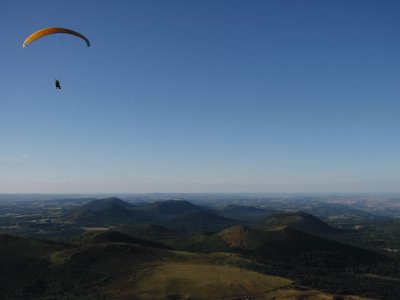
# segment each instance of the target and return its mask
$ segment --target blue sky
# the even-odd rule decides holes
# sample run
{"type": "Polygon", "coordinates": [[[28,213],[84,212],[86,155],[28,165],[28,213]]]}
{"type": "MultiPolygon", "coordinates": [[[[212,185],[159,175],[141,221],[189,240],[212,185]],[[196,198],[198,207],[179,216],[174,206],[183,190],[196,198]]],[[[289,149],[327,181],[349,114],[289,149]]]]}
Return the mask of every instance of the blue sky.
{"type": "Polygon", "coordinates": [[[316,0],[236,1],[229,0],[165,1],[20,1],[2,0],[0,14],[0,31],[2,38],[0,54],[0,193],[45,192],[76,193],[111,192],[400,192],[400,1],[357,0],[325,1],[316,0]],[[65,27],[79,31],[90,39],[92,47],[88,49],[80,39],[65,35],[54,35],[35,42],[23,50],[22,41],[34,31],[49,26],[65,27]],[[54,88],[54,77],[61,79],[62,91],[54,88]]]}

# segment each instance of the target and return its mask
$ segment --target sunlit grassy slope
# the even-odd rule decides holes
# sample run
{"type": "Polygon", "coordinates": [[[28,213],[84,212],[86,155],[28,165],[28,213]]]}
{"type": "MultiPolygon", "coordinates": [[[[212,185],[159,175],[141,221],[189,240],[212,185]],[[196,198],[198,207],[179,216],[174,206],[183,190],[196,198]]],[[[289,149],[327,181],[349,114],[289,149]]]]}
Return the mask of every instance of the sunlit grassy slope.
{"type": "Polygon", "coordinates": [[[102,288],[106,295],[112,295],[113,299],[125,300],[132,299],[142,300],[173,299],[201,300],[210,299],[232,300],[253,299],[299,299],[308,300],[319,299],[326,300],[331,299],[356,300],[365,298],[349,296],[336,296],[309,289],[295,287],[292,281],[284,278],[267,275],[237,267],[238,265],[250,267],[256,267],[254,263],[247,259],[237,255],[225,253],[197,254],[186,252],[174,252],[172,256],[164,257],[163,261],[140,266],[134,276],[116,281],[102,288]]]}
{"type": "Polygon", "coordinates": [[[117,289],[120,293],[115,299],[125,300],[132,299],[154,300],[169,299],[238,299],[311,299],[319,299],[323,300],[336,299],[356,300],[361,298],[349,296],[342,296],[342,298],[336,298],[332,295],[312,290],[295,289],[292,285],[290,280],[278,277],[265,275],[263,274],[229,266],[222,266],[200,263],[167,262],[141,271],[140,277],[123,283],[111,286],[107,289],[110,294],[117,289]]]}
{"type": "Polygon", "coordinates": [[[242,296],[259,294],[271,291],[280,287],[289,285],[291,281],[282,278],[270,276],[229,266],[217,266],[209,264],[187,263],[168,262],[144,271],[142,277],[133,285],[126,281],[126,293],[121,295],[121,299],[131,299],[135,297],[138,299],[175,299],[202,299],[225,298],[242,296]]]}

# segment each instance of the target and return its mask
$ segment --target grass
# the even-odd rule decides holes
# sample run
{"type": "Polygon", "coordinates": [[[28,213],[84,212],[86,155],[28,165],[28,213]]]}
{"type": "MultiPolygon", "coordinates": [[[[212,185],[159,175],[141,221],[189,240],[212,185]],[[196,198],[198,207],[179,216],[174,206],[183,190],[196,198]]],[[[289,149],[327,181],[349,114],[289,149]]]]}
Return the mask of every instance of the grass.
{"type": "Polygon", "coordinates": [[[229,266],[218,266],[209,264],[187,263],[167,262],[142,271],[140,278],[135,277],[135,280],[125,282],[125,287],[119,287],[127,292],[119,295],[118,299],[150,299],[154,300],[161,299],[219,299],[262,294],[284,287],[289,286],[292,282],[286,279],[262,274],[229,266]]]}

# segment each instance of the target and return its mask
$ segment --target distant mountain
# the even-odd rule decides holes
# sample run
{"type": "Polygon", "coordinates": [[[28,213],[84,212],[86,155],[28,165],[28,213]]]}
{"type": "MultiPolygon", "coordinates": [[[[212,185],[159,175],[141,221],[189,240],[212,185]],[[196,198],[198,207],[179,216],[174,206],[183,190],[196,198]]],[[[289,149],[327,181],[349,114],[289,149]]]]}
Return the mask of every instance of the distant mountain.
{"type": "Polygon", "coordinates": [[[222,209],[221,207],[221,211],[226,212],[236,212],[241,211],[247,213],[264,213],[268,212],[269,213],[274,212],[276,213],[278,211],[274,210],[268,210],[251,206],[242,205],[234,204],[230,204],[226,206],[225,205],[222,209]]]}
{"type": "Polygon", "coordinates": [[[230,204],[218,210],[218,214],[230,218],[246,222],[252,224],[269,215],[278,213],[278,210],[270,209],[266,209],[243,205],[234,204],[230,204]]]}
{"type": "Polygon", "coordinates": [[[127,209],[132,209],[136,207],[136,206],[131,204],[116,197],[108,197],[110,198],[99,199],[91,201],[82,206],[81,208],[84,209],[92,211],[99,211],[108,209],[116,207],[123,207],[127,209]]]}
{"type": "Polygon", "coordinates": [[[158,248],[165,249],[170,249],[170,248],[160,243],[155,242],[148,240],[140,238],[133,237],[117,231],[111,230],[102,230],[100,231],[95,231],[89,232],[82,236],[77,239],[78,242],[85,243],[124,243],[135,244],[145,246],[158,248]]]}
{"type": "Polygon", "coordinates": [[[372,220],[380,217],[365,210],[355,208],[351,206],[338,203],[326,203],[318,202],[316,203],[312,203],[305,205],[301,209],[309,213],[319,217],[326,218],[339,219],[337,218],[344,219],[348,219],[360,221],[361,220],[372,220]]]}
{"type": "Polygon", "coordinates": [[[339,230],[332,227],[327,224],[318,218],[310,214],[303,212],[285,212],[271,215],[259,222],[257,227],[262,228],[269,228],[279,226],[285,226],[304,232],[313,234],[322,235],[338,232],[339,230]]]}
{"type": "Polygon", "coordinates": [[[93,201],[74,209],[65,216],[63,220],[70,223],[78,224],[81,226],[101,226],[147,222],[148,222],[154,219],[148,214],[140,210],[136,209],[136,206],[130,204],[118,198],[113,197],[111,198],[102,199],[93,201]]]}
{"type": "Polygon", "coordinates": [[[212,232],[220,230],[240,223],[239,221],[228,218],[212,213],[204,211],[197,211],[195,212],[187,213],[176,217],[170,220],[165,221],[161,223],[164,226],[171,229],[188,232],[212,232]]]}
{"type": "Polygon", "coordinates": [[[212,213],[209,209],[198,206],[183,200],[169,200],[161,202],[155,202],[138,207],[133,205],[118,198],[109,198],[92,201],[86,204],[76,208],[65,215],[63,221],[83,226],[112,226],[128,224],[154,224],[161,225],[173,230],[184,231],[195,231],[220,230],[240,222],[212,213]]]}
{"type": "Polygon", "coordinates": [[[188,213],[202,211],[211,212],[211,210],[196,205],[188,201],[184,200],[167,200],[165,201],[158,201],[147,204],[140,207],[141,209],[150,213],[160,218],[168,218],[188,213]]]}

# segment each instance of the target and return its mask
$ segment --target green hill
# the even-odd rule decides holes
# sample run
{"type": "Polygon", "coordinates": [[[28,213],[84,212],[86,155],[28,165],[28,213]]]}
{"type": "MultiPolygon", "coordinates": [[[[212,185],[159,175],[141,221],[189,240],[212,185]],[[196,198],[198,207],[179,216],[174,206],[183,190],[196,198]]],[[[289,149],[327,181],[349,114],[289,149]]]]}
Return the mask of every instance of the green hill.
{"type": "Polygon", "coordinates": [[[158,201],[146,204],[140,207],[141,209],[150,213],[154,215],[158,218],[169,218],[184,214],[195,212],[211,212],[209,209],[198,206],[188,201],[184,200],[167,200],[163,201],[158,201]]]}
{"type": "Polygon", "coordinates": [[[136,207],[118,198],[113,197],[111,198],[101,199],[92,201],[73,210],[65,215],[62,221],[75,224],[82,226],[104,226],[136,223],[140,223],[152,221],[153,219],[150,215],[140,210],[136,209],[136,207]]]}
{"type": "Polygon", "coordinates": [[[383,261],[390,261],[387,257],[374,252],[348,245],[335,241],[302,232],[289,227],[282,227],[272,230],[256,229],[241,225],[231,227],[212,235],[197,235],[187,240],[185,245],[183,241],[177,242],[185,249],[192,251],[213,252],[225,251],[249,254],[264,262],[267,262],[272,259],[299,266],[308,266],[312,267],[317,265],[321,267],[333,269],[342,269],[353,266],[362,265],[371,265],[383,261]]]}
{"type": "Polygon", "coordinates": [[[99,211],[112,208],[115,207],[123,207],[127,209],[132,209],[136,207],[136,206],[131,204],[116,197],[108,197],[110,198],[99,199],[91,201],[83,205],[81,208],[86,210],[95,211],[99,211]]]}
{"type": "Polygon", "coordinates": [[[239,221],[228,218],[212,213],[204,211],[197,211],[177,216],[178,217],[162,222],[161,224],[166,227],[171,229],[176,230],[187,232],[212,232],[220,230],[240,223],[239,221]]]}
{"type": "Polygon", "coordinates": [[[250,206],[234,204],[230,204],[218,210],[218,214],[230,218],[242,221],[253,224],[266,217],[273,214],[279,213],[277,210],[269,209],[264,209],[250,206]]]}
{"type": "Polygon", "coordinates": [[[392,289],[400,291],[400,286],[393,282],[385,281],[377,282],[364,277],[364,273],[377,272],[384,275],[386,270],[395,268],[395,261],[383,255],[370,251],[299,231],[293,228],[281,226],[270,229],[250,228],[239,224],[214,234],[199,234],[177,240],[173,248],[189,251],[208,253],[217,252],[230,252],[242,254],[264,265],[264,271],[270,274],[291,278],[300,284],[320,289],[324,289],[334,292],[344,292],[372,296],[380,295],[392,289]]]}
{"type": "Polygon", "coordinates": [[[262,220],[258,223],[258,227],[267,229],[278,226],[287,226],[294,229],[304,232],[312,234],[322,235],[334,233],[340,231],[330,226],[318,218],[310,214],[302,212],[285,212],[271,215],[262,220]]]}

